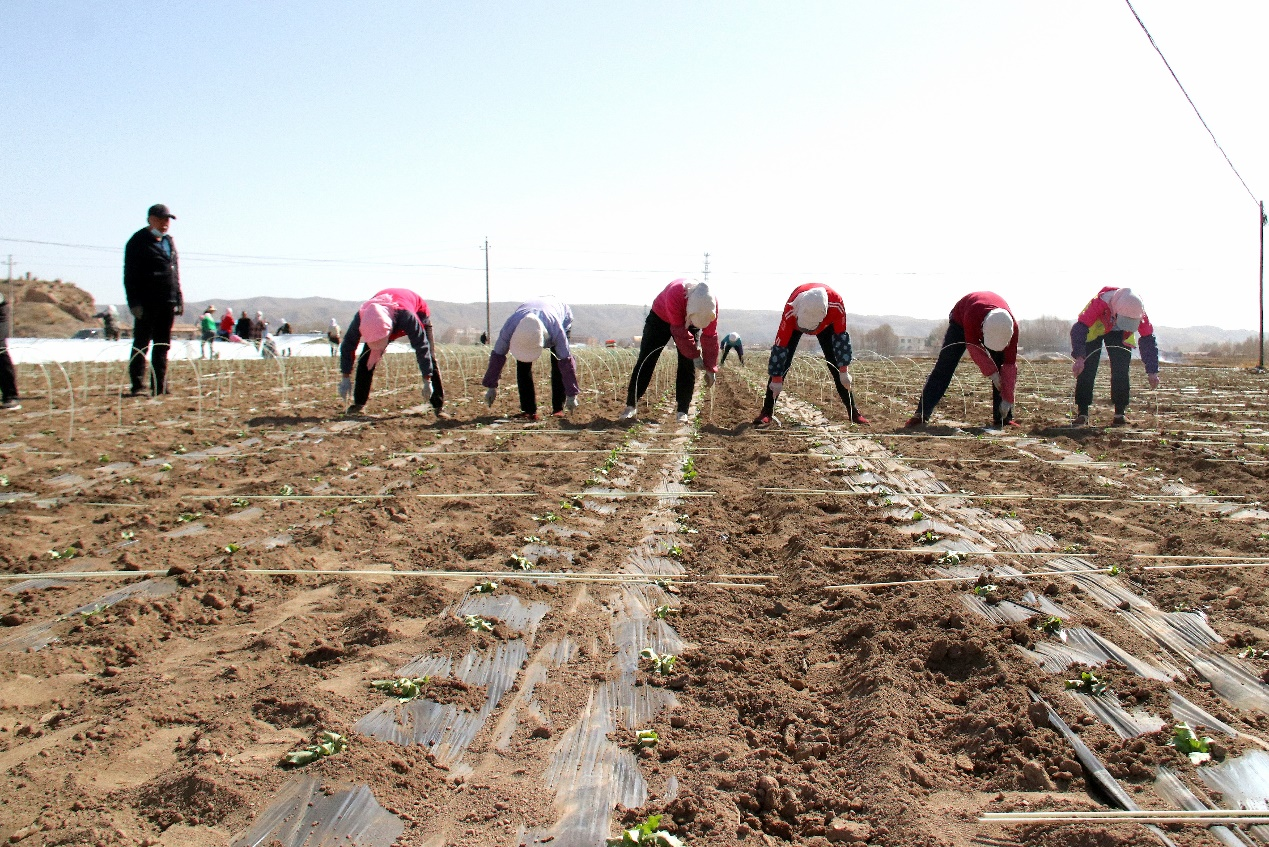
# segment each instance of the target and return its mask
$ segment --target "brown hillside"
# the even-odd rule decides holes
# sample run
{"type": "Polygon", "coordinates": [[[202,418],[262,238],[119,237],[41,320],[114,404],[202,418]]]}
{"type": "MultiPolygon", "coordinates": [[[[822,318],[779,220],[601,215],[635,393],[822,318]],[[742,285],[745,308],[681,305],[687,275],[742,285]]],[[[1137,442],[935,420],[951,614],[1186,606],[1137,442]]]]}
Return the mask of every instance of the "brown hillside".
{"type": "Polygon", "coordinates": [[[12,283],[12,294],[4,282],[0,280],[0,285],[4,285],[4,296],[14,302],[12,336],[17,337],[69,337],[81,328],[101,326],[93,316],[97,311],[93,297],[72,283],[59,280],[15,279],[12,283]]]}

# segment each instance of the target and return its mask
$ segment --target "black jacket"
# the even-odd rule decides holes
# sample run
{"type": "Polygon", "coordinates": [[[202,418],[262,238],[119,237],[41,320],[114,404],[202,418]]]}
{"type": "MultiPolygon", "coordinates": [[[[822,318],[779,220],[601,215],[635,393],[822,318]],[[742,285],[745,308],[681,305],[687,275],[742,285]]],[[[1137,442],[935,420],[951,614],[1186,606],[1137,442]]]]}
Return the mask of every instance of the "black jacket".
{"type": "Polygon", "coordinates": [[[251,340],[252,336],[252,322],[250,318],[243,314],[238,320],[235,326],[235,334],[244,340],[251,340]]]}
{"type": "Polygon", "coordinates": [[[170,237],[156,238],[147,226],[136,232],[129,240],[125,248],[124,269],[124,287],[128,305],[151,306],[168,305],[183,306],[183,296],[180,288],[177,251],[170,237]],[[163,250],[162,239],[167,239],[171,252],[170,256],[163,250]]]}

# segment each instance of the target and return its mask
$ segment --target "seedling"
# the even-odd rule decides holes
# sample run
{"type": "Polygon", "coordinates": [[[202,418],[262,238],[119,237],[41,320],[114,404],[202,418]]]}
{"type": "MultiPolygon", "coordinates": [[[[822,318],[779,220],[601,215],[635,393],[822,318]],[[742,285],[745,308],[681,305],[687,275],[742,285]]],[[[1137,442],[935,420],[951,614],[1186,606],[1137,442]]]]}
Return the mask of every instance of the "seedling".
{"type": "Polygon", "coordinates": [[[470,629],[475,632],[493,632],[493,624],[479,615],[464,615],[464,624],[470,629]]]}
{"type": "Polygon", "coordinates": [[[655,730],[648,729],[644,730],[636,730],[635,734],[637,747],[642,748],[652,748],[656,746],[659,739],[658,734],[655,730]]]}
{"type": "Polygon", "coordinates": [[[1065,689],[1096,696],[1105,693],[1109,688],[1109,683],[1100,679],[1090,672],[1084,671],[1077,680],[1066,680],[1065,689]]]}
{"type": "Polygon", "coordinates": [[[103,464],[110,462],[110,458],[109,454],[102,453],[98,457],[98,461],[103,464]]]}
{"type": "Polygon", "coordinates": [[[542,539],[535,535],[524,536],[523,539],[524,542],[530,544],[542,544],[542,539]]]}
{"type": "Polygon", "coordinates": [[[54,549],[48,551],[50,558],[56,560],[66,560],[73,559],[76,554],[75,548],[68,548],[61,551],[54,549]]]}
{"type": "Polygon", "coordinates": [[[679,610],[667,604],[663,604],[656,607],[653,613],[653,617],[659,620],[665,620],[668,616],[678,614],[679,610]]]}
{"type": "Polygon", "coordinates": [[[658,578],[653,580],[653,584],[657,587],[667,591],[672,591],[673,589],[672,581],[668,578],[658,578]]]}
{"type": "Polygon", "coordinates": [[[1078,543],[1072,543],[1065,546],[1062,550],[1063,554],[1077,554],[1083,551],[1083,546],[1078,543]]]}
{"type": "Polygon", "coordinates": [[[620,837],[606,839],[606,847],[628,847],[628,845],[650,845],[654,847],[685,847],[684,842],[675,836],[658,828],[662,815],[652,815],[642,824],[634,828],[624,830],[620,837]]]}
{"type": "Polygon", "coordinates": [[[1174,726],[1173,731],[1173,738],[1170,744],[1183,754],[1187,755],[1193,765],[1197,765],[1212,759],[1210,748],[1212,741],[1210,737],[1199,738],[1188,724],[1183,722],[1174,726]]]}
{"type": "Polygon", "coordinates": [[[940,556],[937,562],[942,565],[949,566],[955,566],[961,564],[969,558],[969,554],[964,552],[952,551],[940,556]]]}
{"type": "Polygon", "coordinates": [[[173,466],[169,463],[163,463],[159,469],[162,472],[167,472],[173,470],[173,466]]]}
{"type": "Polygon", "coordinates": [[[917,510],[913,512],[911,519],[914,521],[922,521],[925,517],[922,511],[917,510]]]}
{"type": "Polygon", "coordinates": [[[363,457],[358,460],[360,465],[364,467],[369,466],[373,463],[373,457],[363,457]]]}
{"type": "Polygon", "coordinates": [[[323,511],[321,513],[322,516],[330,517],[335,515],[337,511],[337,507],[333,507],[323,511]]]}
{"type": "Polygon", "coordinates": [[[1037,625],[1037,629],[1051,635],[1058,635],[1062,632],[1063,626],[1063,621],[1061,617],[1057,616],[1050,616],[1045,618],[1037,625]]]}
{"type": "Polygon", "coordinates": [[[10,483],[8,475],[0,475],[0,487],[7,487],[10,483]]]}
{"type": "Polygon", "coordinates": [[[320,483],[322,479],[321,475],[310,476],[309,479],[310,481],[316,483],[320,483]]]}
{"type": "Polygon", "coordinates": [[[126,530],[122,530],[120,534],[122,539],[126,541],[131,541],[135,539],[135,531],[128,529],[124,529],[126,530]]]}
{"type": "Polygon", "coordinates": [[[507,564],[510,567],[518,568],[519,570],[526,571],[532,570],[535,566],[533,562],[522,555],[513,553],[509,557],[507,564]]]}
{"type": "Polygon", "coordinates": [[[671,675],[678,657],[672,654],[657,654],[652,648],[646,648],[640,652],[640,658],[649,660],[652,664],[652,669],[656,674],[664,676],[671,675]]]}
{"type": "Polygon", "coordinates": [[[942,536],[931,530],[927,530],[918,537],[918,541],[923,544],[928,545],[933,544],[941,540],[942,536]]]}
{"type": "Polygon", "coordinates": [[[669,548],[666,555],[672,558],[680,558],[683,554],[683,549],[680,545],[676,544],[669,548]]]}
{"type": "Polygon", "coordinates": [[[121,480],[122,485],[131,485],[135,483],[134,479],[130,477],[126,477],[121,480]]]}
{"type": "Polygon", "coordinates": [[[998,590],[998,586],[993,584],[987,584],[983,585],[977,586],[972,590],[974,594],[980,597],[986,597],[994,593],[998,590]]]}
{"type": "Polygon", "coordinates": [[[197,513],[187,512],[181,514],[177,517],[178,522],[192,522],[203,516],[202,513],[197,513]]]}
{"type": "Polygon", "coordinates": [[[478,594],[492,593],[499,587],[497,582],[486,579],[476,584],[473,590],[478,594]]]}
{"type": "Polygon", "coordinates": [[[1265,650],[1257,651],[1253,646],[1245,648],[1237,654],[1239,658],[1246,659],[1269,659],[1269,650],[1265,650]]]}
{"type": "Polygon", "coordinates": [[[229,544],[220,549],[223,553],[231,555],[237,552],[241,549],[241,545],[234,543],[229,544]]]}
{"type": "Polygon", "coordinates": [[[429,676],[410,678],[405,677],[393,679],[378,680],[372,681],[371,686],[376,689],[396,698],[402,703],[408,702],[420,696],[422,692],[422,688],[430,682],[429,676]]]}
{"type": "Polygon", "coordinates": [[[188,451],[183,445],[178,445],[175,447],[173,452],[177,455],[183,455],[188,451]]]}
{"type": "Polygon", "coordinates": [[[281,487],[280,492],[281,496],[287,497],[295,495],[296,491],[291,485],[287,484],[281,487]]]}
{"type": "Polygon", "coordinates": [[[289,752],[284,758],[284,763],[293,766],[304,766],[325,757],[334,755],[345,750],[347,746],[347,741],[342,735],[328,731],[320,731],[318,735],[318,741],[300,750],[289,752]]]}
{"type": "Polygon", "coordinates": [[[699,475],[694,466],[694,458],[689,455],[682,465],[682,479],[685,484],[694,481],[699,475]]]}
{"type": "Polygon", "coordinates": [[[230,502],[235,507],[243,508],[249,506],[250,502],[247,498],[236,498],[230,502]]]}
{"type": "Polygon", "coordinates": [[[1108,574],[1111,576],[1118,576],[1124,573],[1125,569],[1121,566],[1116,564],[1111,566],[1108,570],[1108,574]]]}
{"type": "Polygon", "coordinates": [[[1051,537],[1051,534],[1042,528],[1044,527],[1037,526],[1033,532],[1038,535],[1047,536],[1051,537]]]}
{"type": "Polygon", "coordinates": [[[531,520],[540,521],[548,523],[553,523],[559,521],[559,517],[551,512],[549,512],[542,516],[531,515],[531,520]]]}

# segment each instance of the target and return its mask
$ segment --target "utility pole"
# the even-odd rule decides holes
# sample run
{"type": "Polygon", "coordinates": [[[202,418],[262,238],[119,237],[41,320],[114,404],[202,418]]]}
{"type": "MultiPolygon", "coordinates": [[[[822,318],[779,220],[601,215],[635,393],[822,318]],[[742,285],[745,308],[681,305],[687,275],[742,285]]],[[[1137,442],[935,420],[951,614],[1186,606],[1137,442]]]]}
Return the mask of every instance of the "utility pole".
{"type": "Polygon", "coordinates": [[[708,283],[709,269],[709,259],[710,255],[707,251],[704,255],[704,260],[703,281],[708,283]]]}
{"type": "Polygon", "coordinates": [[[1259,201],[1260,257],[1259,290],[1260,303],[1259,340],[1259,356],[1258,371],[1263,374],[1265,370],[1264,316],[1265,312],[1264,287],[1264,236],[1266,224],[1269,220],[1265,217],[1264,206],[1264,201],[1259,201]]]}
{"type": "Polygon", "coordinates": [[[491,307],[490,294],[489,271],[489,249],[487,237],[484,244],[485,264],[486,311],[486,333],[485,335],[487,343],[492,344],[493,340],[491,334],[491,307]]]}

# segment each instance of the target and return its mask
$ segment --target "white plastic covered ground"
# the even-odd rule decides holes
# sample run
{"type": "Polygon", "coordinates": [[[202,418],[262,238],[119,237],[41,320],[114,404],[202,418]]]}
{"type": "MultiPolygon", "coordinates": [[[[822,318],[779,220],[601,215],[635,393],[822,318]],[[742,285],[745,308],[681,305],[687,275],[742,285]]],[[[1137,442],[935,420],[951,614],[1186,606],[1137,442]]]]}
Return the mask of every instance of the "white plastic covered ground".
{"type": "MultiPolygon", "coordinates": [[[[127,361],[130,357],[131,339],[111,341],[99,339],[69,339],[11,338],[8,342],[10,353],[15,363],[127,361]]],[[[323,333],[310,333],[274,337],[280,354],[285,350],[289,356],[331,356],[331,349],[323,333]]],[[[262,355],[253,343],[218,341],[214,343],[214,352],[220,359],[259,359],[262,355]]],[[[200,343],[195,340],[173,340],[169,360],[200,359],[200,343]]],[[[398,341],[394,346],[408,351],[408,345],[398,341]]]]}

